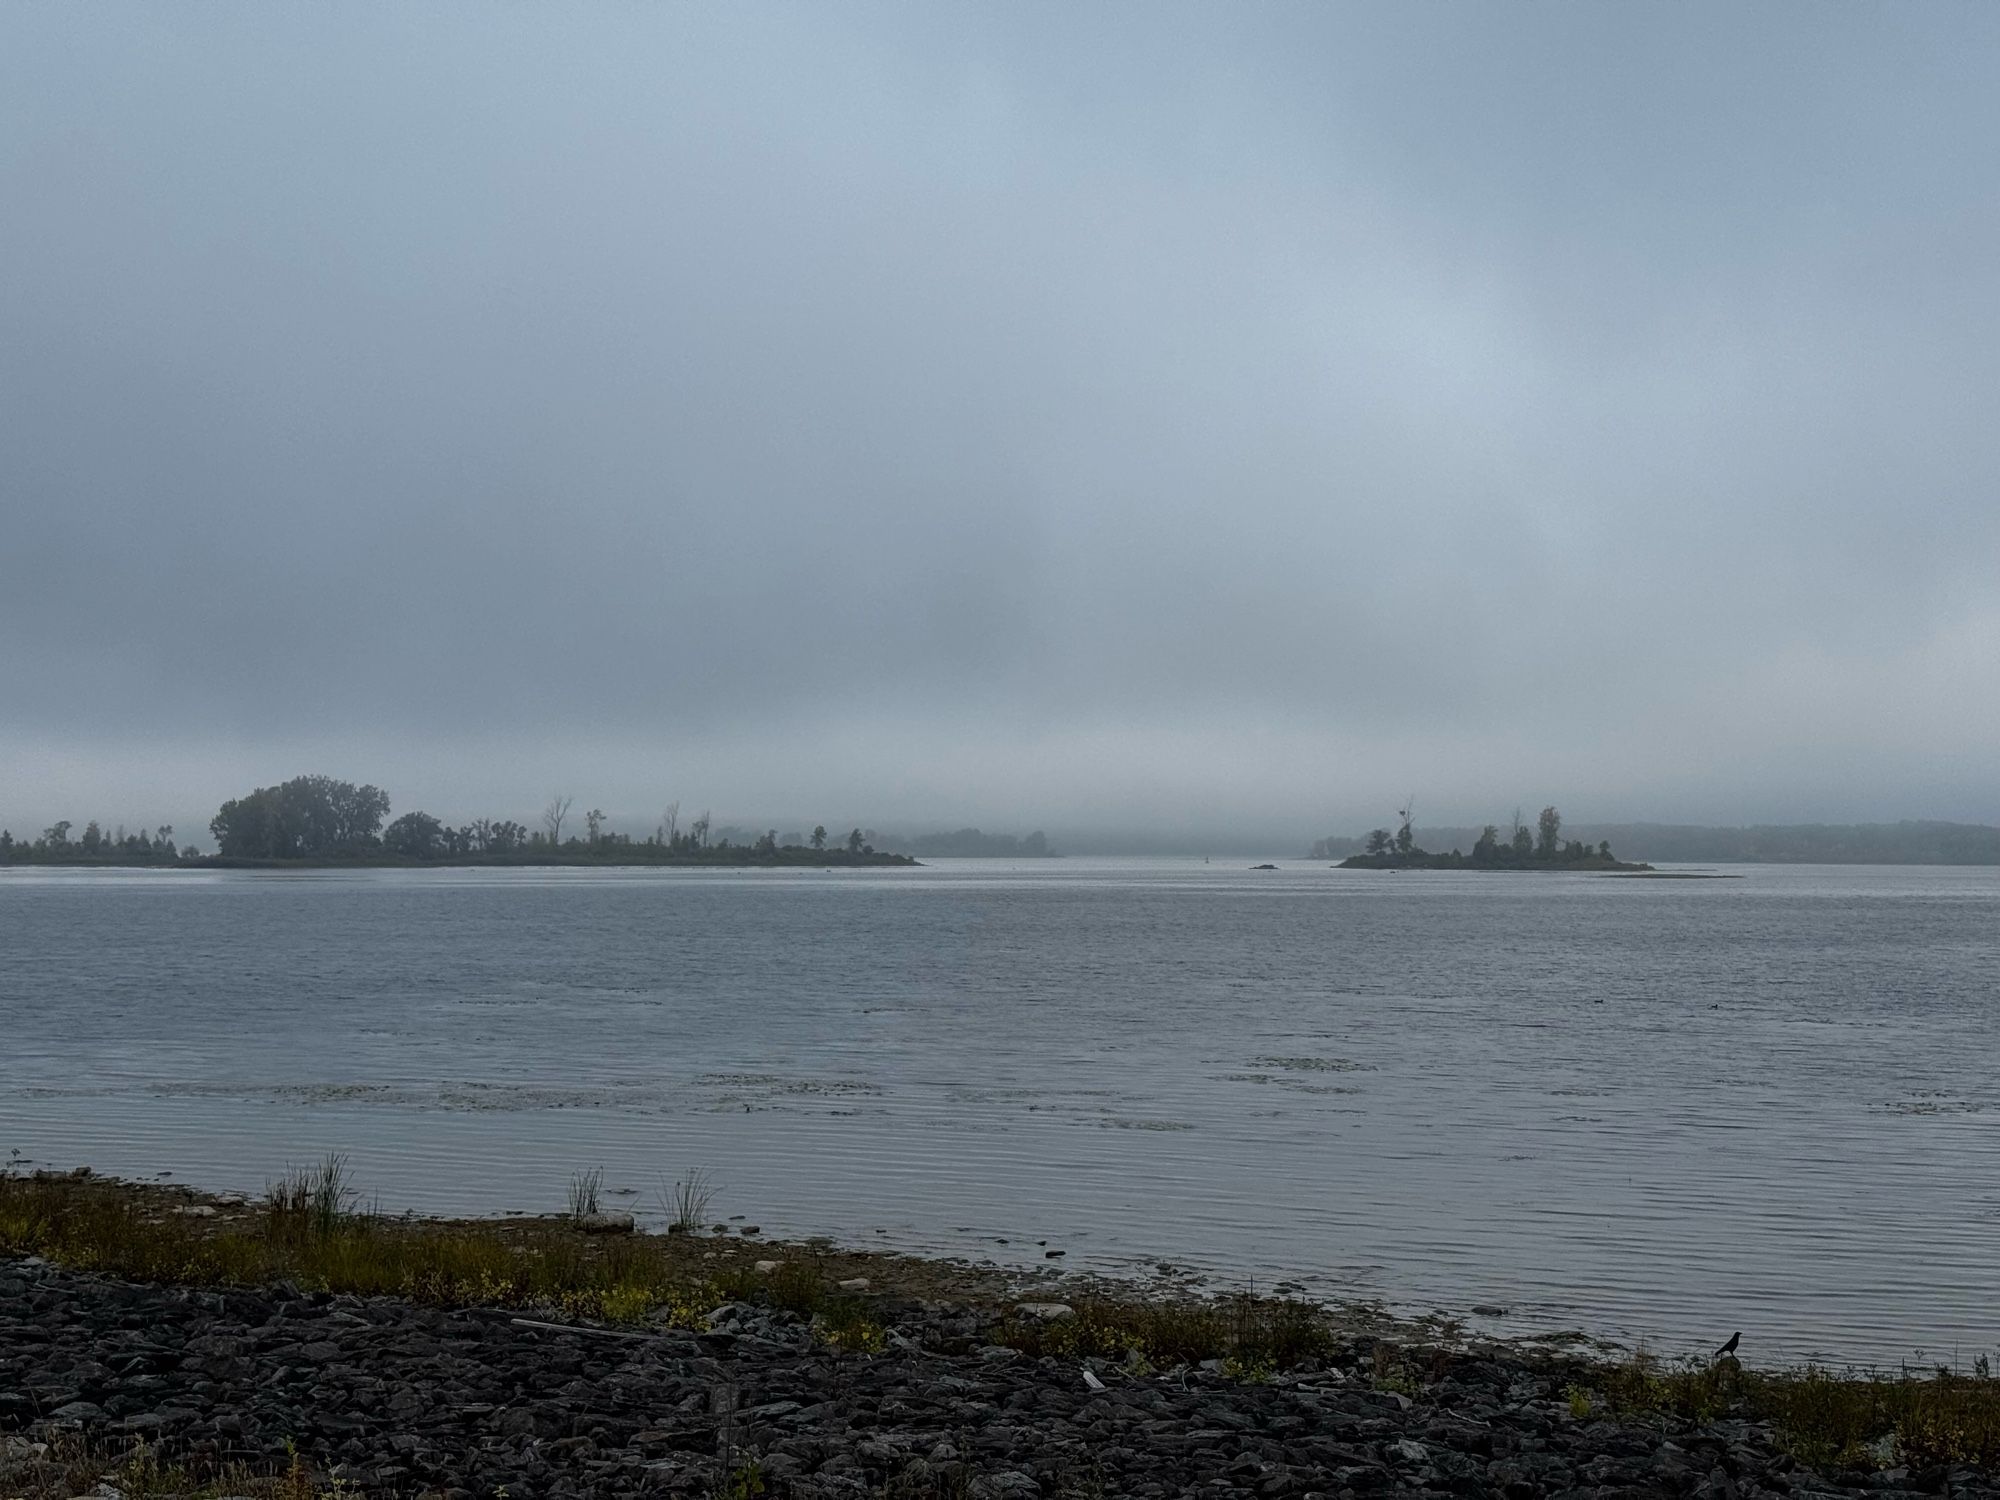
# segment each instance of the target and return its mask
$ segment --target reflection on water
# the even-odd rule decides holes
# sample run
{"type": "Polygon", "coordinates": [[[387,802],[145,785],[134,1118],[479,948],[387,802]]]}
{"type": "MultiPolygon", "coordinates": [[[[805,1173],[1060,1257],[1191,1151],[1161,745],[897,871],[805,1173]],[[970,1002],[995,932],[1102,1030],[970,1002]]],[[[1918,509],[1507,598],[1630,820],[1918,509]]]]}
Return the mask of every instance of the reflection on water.
{"type": "Polygon", "coordinates": [[[766,1228],[1002,1258],[1066,1249],[1066,1265],[1206,1266],[1219,1284],[1279,1282],[1418,1307],[1508,1306],[1507,1331],[1571,1327],[1694,1349],[1739,1326],[1757,1357],[1962,1360],[2000,1345],[2000,1077],[2000,870],[1760,869],[1720,882],[1243,869],[1182,861],[1064,861],[869,872],[0,873],[0,1153],[255,1190],[289,1163],[341,1148],[386,1207],[478,1212],[559,1206],[571,1172],[596,1164],[642,1213],[692,1164],[723,1181],[718,1205],[766,1228]]]}

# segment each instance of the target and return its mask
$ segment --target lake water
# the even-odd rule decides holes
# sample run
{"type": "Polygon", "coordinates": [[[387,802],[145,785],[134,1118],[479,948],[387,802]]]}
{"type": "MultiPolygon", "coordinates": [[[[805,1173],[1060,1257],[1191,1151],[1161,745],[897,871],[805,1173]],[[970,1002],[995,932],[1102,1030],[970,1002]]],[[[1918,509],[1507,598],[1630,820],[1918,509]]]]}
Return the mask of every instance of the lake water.
{"type": "Polygon", "coordinates": [[[0,872],[0,1155],[255,1192],[289,1165],[340,1149],[385,1208],[467,1213],[559,1208],[572,1172],[601,1164],[617,1204],[657,1214],[663,1186],[699,1164],[721,1182],[714,1210],[787,1233],[1041,1265],[1044,1240],[1073,1268],[1193,1267],[1218,1287],[1281,1284],[1413,1310],[1506,1306],[1495,1332],[1578,1328],[1682,1353],[1741,1329],[1753,1360],[1964,1361],[2000,1347],[2000,870],[1751,867],[1718,882],[1344,872],[1308,864],[1075,859],[878,871],[0,872]]]}

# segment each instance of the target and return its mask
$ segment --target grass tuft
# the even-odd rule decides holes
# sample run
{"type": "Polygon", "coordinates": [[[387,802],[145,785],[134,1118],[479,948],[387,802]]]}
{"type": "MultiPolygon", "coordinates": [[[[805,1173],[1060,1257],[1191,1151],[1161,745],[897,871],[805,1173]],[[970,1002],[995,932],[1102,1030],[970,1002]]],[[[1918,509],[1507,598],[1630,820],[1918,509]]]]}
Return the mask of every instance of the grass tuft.
{"type": "Polygon", "coordinates": [[[596,1215],[600,1212],[600,1193],[603,1173],[599,1167],[575,1174],[571,1179],[568,1190],[568,1213],[574,1218],[596,1215]]]}
{"type": "Polygon", "coordinates": [[[1234,1362],[1236,1368],[1268,1378],[1269,1373],[1331,1354],[1336,1342],[1321,1312],[1309,1304],[1243,1295],[1213,1303],[1085,1301],[1074,1306],[1074,1316],[1056,1321],[1013,1318],[1001,1324],[992,1337],[1033,1356],[1130,1358],[1135,1355],[1160,1368],[1214,1359],[1234,1362]]]}
{"type": "Polygon", "coordinates": [[[274,1238],[287,1240],[331,1238],[354,1216],[358,1196],[351,1186],[346,1156],[331,1152],[315,1167],[289,1169],[281,1180],[267,1189],[266,1208],[270,1232],[274,1238]]]}
{"type": "Polygon", "coordinates": [[[675,1183],[670,1191],[663,1192],[663,1206],[669,1217],[671,1230],[690,1233],[708,1223],[710,1205],[720,1187],[706,1169],[698,1166],[690,1169],[683,1178],[675,1183]]]}

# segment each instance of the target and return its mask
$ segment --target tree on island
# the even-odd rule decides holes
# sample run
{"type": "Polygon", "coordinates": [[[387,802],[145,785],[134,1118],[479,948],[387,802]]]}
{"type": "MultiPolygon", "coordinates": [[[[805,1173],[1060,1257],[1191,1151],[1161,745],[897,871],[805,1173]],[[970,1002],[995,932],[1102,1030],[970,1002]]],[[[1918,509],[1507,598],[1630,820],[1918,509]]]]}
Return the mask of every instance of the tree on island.
{"type": "Polygon", "coordinates": [[[551,798],[542,813],[542,821],[548,843],[553,846],[560,845],[562,825],[574,800],[571,796],[558,795],[551,798]]]}
{"type": "Polygon", "coordinates": [[[259,788],[245,797],[225,802],[209,826],[221,854],[228,857],[270,859],[333,858],[369,852],[379,844],[378,834],[390,805],[388,795],[372,785],[357,785],[323,776],[302,776],[274,787],[259,788]]]}
{"type": "Polygon", "coordinates": [[[823,824],[815,826],[811,838],[811,847],[818,852],[824,850],[828,834],[823,824]]]}
{"type": "Polygon", "coordinates": [[[422,811],[414,811],[395,819],[383,833],[383,846],[386,852],[405,858],[424,860],[439,858],[450,852],[453,841],[439,819],[422,811]]]}

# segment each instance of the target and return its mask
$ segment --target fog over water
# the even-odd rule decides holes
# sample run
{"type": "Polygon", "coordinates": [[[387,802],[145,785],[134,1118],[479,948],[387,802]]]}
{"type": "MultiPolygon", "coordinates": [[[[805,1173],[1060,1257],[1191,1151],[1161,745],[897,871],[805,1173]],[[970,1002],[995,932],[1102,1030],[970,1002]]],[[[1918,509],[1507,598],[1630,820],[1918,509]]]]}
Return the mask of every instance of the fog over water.
{"type": "Polygon", "coordinates": [[[222,797],[308,770],[382,783],[402,810],[524,818],[559,789],[642,829],[672,797],[751,825],[1243,830],[1265,848],[1377,823],[1413,789],[1424,817],[1471,824],[1556,800],[1573,820],[2000,819],[2000,505],[2000,179],[1991,65],[2000,19],[1991,7],[686,6],[597,10],[223,6],[9,6],[0,19],[0,823],[22,830],[64,817],[200,828],[222,797]]]}

